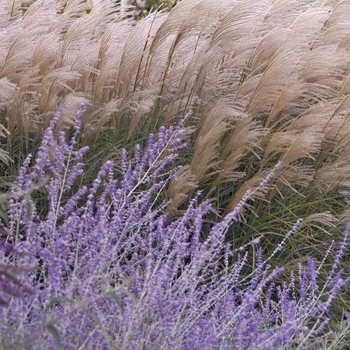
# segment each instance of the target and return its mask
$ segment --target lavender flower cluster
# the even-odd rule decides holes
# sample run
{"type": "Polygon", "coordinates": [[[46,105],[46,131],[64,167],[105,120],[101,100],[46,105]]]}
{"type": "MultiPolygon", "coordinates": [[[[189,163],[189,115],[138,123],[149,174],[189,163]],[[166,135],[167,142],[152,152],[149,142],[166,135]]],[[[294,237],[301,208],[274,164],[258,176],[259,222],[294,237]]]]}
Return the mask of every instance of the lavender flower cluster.
{"type": "MultiPolygon", "coordinates": [[[[226,229],[237,221],[238,213],[254,190],[250,190],[234,210],[226,219],[214,225],[208,234],[203,235],[202,224],[211,207],[209,202],[200,202],[197,196],[191,201],[183,215],[169,223],[164,213],[166,205],[159,200],[160,194],[177,170],[173,165],[178,152],[185,147],[183,121],[176,126],[162,127],[157,135],[150,135],[145,150],[136,145],[133,156],[122,150],[119,175],[112,161],[103,164],[96,178],[90,186],[83,186],[74,192],[75,184],[84,172],[83,158],[88,148],[76,149],[84,108],[82,104],[75,118],[73,137],[68,140],[63,132],[54,133],[61,112],[56,113],[44,135],[40,148],[35,158],[28,157],[19,171],[15,187],[10,191],[7,231],[10,237],[7,243],[16,250],[16,255],[4,250],[0,251],[0,266],[33,268],[17,278],[29,289],[21,290],[20,297],[7,293],[6,305],[0,307],[0,347],[8,349],[192,349],[309,349],[321,342],[329,320],[328,311],[333,300],[348,280],[342,278],[339,262],[345,250],[350,227],[346,228],[343,241],[326,283],[320,287],[316,281],[323,262],[317,267],[312,259],[292,275],[289,283],[277,285],[273,282],[283,269],[270,267],[268,258],[264,260],[259,237],[250,244],[258,246],[255,268],[249,276],[241,275],[251,249],[248,245],[237,251],[225,241],[226,229]],[[30,194],[39,188],[45,189],[47,197],[47,208],[40,208],[30,194]]],[[[279,163],[259,186],[267,186],[283,164],[279,163]]],[[[299,219],[284,239],[291,237],[303,223],[299,219]]],[[[284,248],[282,242],[271,255],[284,248]]]]}

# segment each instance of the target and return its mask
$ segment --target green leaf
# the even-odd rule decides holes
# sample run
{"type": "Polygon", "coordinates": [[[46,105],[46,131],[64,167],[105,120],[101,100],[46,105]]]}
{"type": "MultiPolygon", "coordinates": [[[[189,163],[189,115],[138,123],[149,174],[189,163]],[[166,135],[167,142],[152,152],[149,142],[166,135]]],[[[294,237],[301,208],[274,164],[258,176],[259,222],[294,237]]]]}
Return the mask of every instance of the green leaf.
{"type": "Polygon", "coordinates": [[[116,303],[122,312],[123,312],[123,306],[120,298],[119,297],[114,291],[108,290],[107,292],[106,290],[106,295],[111,297],[116,303]]]}
{"type": "Polygon", "coordinates": [[[47,325],[46,323],[46,327],[49,332],[53,337],[57,346],[60,348],[62,348],[62,344],[61,342],[59,333],[56,327],[50,322],[47,325]]]}
{"type": "Polygon", "coordinates": [[[64,296],[60,296],[52,298],[46,306],[44,310],[45,313],[49,311],[49,309],[53,308],[54,307],[56,303],[60,303],[65,302],[73,303],[73,300],[68,298],[64,296]]]}

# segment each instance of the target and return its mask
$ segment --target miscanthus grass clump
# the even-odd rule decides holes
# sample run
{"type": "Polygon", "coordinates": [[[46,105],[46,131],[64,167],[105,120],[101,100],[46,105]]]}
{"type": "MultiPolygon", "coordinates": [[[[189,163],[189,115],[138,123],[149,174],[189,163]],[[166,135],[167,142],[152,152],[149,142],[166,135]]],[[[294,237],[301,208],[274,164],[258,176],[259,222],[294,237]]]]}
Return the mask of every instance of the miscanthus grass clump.
{"type": "Polygon", "coordinates": [[[173,164],[178,152],[185,148],[186,118],[176,126],[161,127],[158,133],[149,135],[145,148],[136,145],[132,155],[122,150],[119,165],[109,161],[104,163],[94,181],[88,186],[75,186],[84,171],[83,159],[88,147],[78,148],[78,140],[84,105],[80,105],[70,139],[61,131],[56,132],[56,126],[61,112],[56,113],[45,133],[36,157],[28,156],[19,171],[15,184],[8,194],[7,225],[2,227],[6,234],[6,249],[0,250],[0,287],[3,304],[0,310],[0,345],[2,349],[248,349],[307,349],[318,348],[332,339],[329,330],[331,303],[348,280],[342,276],[339,263],[345,252],[350,224],[346,227],[340,248],[331,246],[326,257],[320,262],[310,259],[291,274],[290,280],[282,284],[274,283],[283,269],[269,265],[271,257],[283,250],[284,243],[295,235],[303,224],[300,218],[266,259],[260,244],[263,237],[257,238],[245,246],[235,247],[225,241],[225,235],[229,227],[234,227],[240,212],[254,191],[268,189],[274,179],[274,175],[283,165],[280,161],[256,188],[249,189],[242,199],[228,215],[204,234],[202,228],[206,216],[212,210],[209,201],[200,201],[200,193],[195,194],[183,214],[169,222],[165,214],[166,204],[159,200],[159,196],[178,170],[173,164]],[[318,282],[318,274],[332,254],[332,249],[336,252],[326,282],[321,286],[318,282]],[[249,273],[241,274],[253,249],[255,253],[255,264],[249,273]],[[34,199],[40,188],[47,204],[43,209],[34,199]],[[16,279],[10,277],[9,271],[17,269],[16,279]]]}

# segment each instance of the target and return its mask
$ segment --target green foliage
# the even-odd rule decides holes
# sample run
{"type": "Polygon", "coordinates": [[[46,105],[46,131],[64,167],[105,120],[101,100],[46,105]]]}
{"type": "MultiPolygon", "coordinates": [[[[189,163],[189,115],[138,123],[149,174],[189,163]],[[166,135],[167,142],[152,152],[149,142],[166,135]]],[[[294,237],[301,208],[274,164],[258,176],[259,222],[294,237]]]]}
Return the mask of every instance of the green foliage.
{"type": "Polygon", "coordinates": [[[159,9],[163,10],[170,11],[172,7],[174,7],[176,3],[176,0],[144,0],[138,1],[136,0],[131,3],[135,6],[136,11],[135,18],[136,19],[138,20],[144,17],[152,11],[159,9]]]}

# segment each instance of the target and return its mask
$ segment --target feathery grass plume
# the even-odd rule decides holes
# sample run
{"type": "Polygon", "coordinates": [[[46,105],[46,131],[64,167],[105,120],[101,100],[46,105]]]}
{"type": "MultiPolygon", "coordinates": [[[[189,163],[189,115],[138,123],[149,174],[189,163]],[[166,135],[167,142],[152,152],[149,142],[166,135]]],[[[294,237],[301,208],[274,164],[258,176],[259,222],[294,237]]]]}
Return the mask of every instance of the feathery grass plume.
{"type": "MultiPolygon", "coordinates": [[[[0,149],[0,162],[4,162],[7,166],[12,160],[10,157],[8,152],[2,149],[0,149]]],[[[4,138],[8,137],[9,133],[7,129],[2,125],[0,123],[0,139],[4,139],[4,138]]]]}
{"type": "MultiPolygon", "coordinates": [[[[202,237],[203,220],[212,208],[208,201],[199,202],[197,194],[190,202],[183,215],[167,224],[164,212],[167,203],[158,204],[157,198],[169,180],[179,169],[173,164],[177,154],[185,147],[183,121],[176,126],[161,127],[158,133],[149,135],[145,150],[136,144],[131,160],[124,148],[121,153],[120,164],[121,178],[117,181],[113,162],[105,161],[93,182],[72,192],[74,184],[84,172],[83,156],[88,147],[79,148],[77,140],[85,107],[82,103],[76,115],[72,137],[68,139],[62,131],[54,138],[61,111],[55,114],[44,134],[37,156],[33,160],[29,155],[19,171],[15,187],[9,192],[8,229],[13,238],[13,247],[21,253],[14,263],[28,265],[37,263],[37,269],[22,279],[34,289],[34,295],[23,294],[21,299],[11,298],[6,306],[0,308],[0,346],[7,349],[27,347],[47,349],[126,349],[145,348],[168,349],[313,349],[341,337],[344,333],[328,333],[329,314],[334,298],[348,282],[343,276],[338,264],[345,254],[350,224],[346,225],[342,241],[333,260],[330,253],[334,244],[320,263],[309,258],[306,265],[301,264],[285,284],[275,285],[274,281],[284,269],[270,267],[270,260],[284,249],[284,244],[305,224],[302,219],[297,220],[265,260],[262,236],[243,246],[234,247],[224,241],[226,231],[237,224],[239,213],[254,192],[268,186],[282,166],[281,162],[255,187],[245,193],[240,203],[220,222],[214,225],[206,237],[202,237]],[[48,203],[48,212],[40,216],[36,201],[23,194],[48,177],[45,187],[48,203]],[[332,266],[323,285],[318,284],[318,275],[329,258],[332,266]],[[249,275],[241,275],[251,253],[257,261],[249,275]],[[69,200],[62,200],[65,192],[71,193],[69,200]],[[249,251],[257,248],[256,254],[249,251]],[[295,292],[299,284],[299,295],[295,292]]],[[[0,263],[6,263],[12,258],[2,253],[0,263]]]]}

